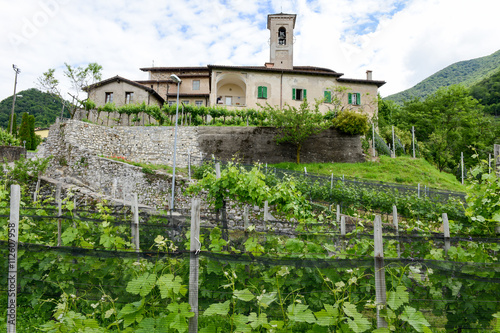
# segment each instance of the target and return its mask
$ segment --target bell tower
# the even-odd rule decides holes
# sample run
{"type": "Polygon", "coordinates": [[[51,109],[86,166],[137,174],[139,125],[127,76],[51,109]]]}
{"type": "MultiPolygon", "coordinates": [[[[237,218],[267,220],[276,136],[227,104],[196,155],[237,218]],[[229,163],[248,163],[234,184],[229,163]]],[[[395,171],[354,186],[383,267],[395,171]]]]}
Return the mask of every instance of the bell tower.
{"type": "Polygon", "coordinates": [[[293,69],[293,43],[294,39],[293,30],[295,26],[296,14],[287,14],[282,13],[278,14],[268,14],[267,28],[270,30],[270,63],[266,64],[266,66],[275,68],[286,69],[293,69]]]}

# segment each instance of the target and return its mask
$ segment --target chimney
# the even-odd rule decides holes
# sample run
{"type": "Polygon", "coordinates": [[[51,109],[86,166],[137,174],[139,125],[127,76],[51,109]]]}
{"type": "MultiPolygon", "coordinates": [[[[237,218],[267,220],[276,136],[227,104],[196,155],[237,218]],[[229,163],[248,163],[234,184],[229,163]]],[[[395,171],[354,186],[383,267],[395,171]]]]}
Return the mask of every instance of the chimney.
{"type": "Polygon", "coordinates": [[[372,72],[371,70],[367,70],[366,72],[367,78],[367,80],[370,80],[371,82],[372,78],[372,72]]]}

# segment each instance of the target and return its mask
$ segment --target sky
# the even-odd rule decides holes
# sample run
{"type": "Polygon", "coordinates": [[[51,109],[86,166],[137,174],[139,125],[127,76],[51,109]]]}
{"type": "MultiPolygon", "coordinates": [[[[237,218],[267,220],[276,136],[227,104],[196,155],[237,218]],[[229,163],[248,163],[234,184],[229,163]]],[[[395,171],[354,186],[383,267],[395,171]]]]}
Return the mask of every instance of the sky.
{"type": "Polygon", "coordinates": [[[281,13],[297,14],[294,48],[294,65],[325,67],[344,74],[345,78],[365,79],[367,70],[373,70],[373,79],[387,82],[379,91],[383,97],[409,88],[441,69],[456,62],[486,56],[500,49],[500,25],[497,18],[500,3],[496,0],[203,0],[0,0],[0,101],[13,94],[15,77],[13,63],[21,69],[17,84],[17,92],[37,86],[37,79],[49,69],[53,69],[63,91],[71,91],[70,83],[64,76],[65,63],[75,67],[85,67],[90,63],[98,63],[103,67],[102,79],[118,75],[133,80],[147,80],[147,73],[139,69],[145,67],[204,66],[208,64],[262,66],[269,61],[269,31],[266,26],[268,14],[281,13]]]}

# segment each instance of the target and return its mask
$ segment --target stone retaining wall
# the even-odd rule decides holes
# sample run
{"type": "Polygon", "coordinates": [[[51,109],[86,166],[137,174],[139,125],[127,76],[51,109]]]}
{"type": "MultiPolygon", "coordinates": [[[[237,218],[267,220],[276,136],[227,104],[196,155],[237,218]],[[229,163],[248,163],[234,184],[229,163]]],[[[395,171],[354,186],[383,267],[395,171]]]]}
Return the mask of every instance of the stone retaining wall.
{"type": "MultiPolygon", "coordinates": [[[[65,154],[64,150],[59,149],[60,141],[70,150],[74,147],[91,152],[97,155],[123,157],[128,160],[156,164],[173,165],[173,154],[175,127],[169,126],[138,126],[128,127],[124,126],[110,127],[96,125],[74,120],[69,120],[62,123],[57,123],[52,126],[45,147],[48,155],[65,154]]],[[[294,162],[296,158],[296,147],[289,144],[277,145],[274,140],[276,129],[268,127],[188,127],[179,126],[178,130],[176,160],[176,166],[186,167],[188,163],[189,153],[192,161],[200,162],[200,158],[213,155],[218,159],[229,160],[236,156],[246,163],[262,162],[267,163],[294,162]]],[[[301,162],[307,163],[320,162],[337,162],[352,163],[364,161],[360,137],[342,134],[334,129],[330,129],[312,137],[304,143],[301,152],[301,162]]]]}
{"type": "MultiPolygon", "coordinates": [[[[47,140],[39,150],[39,157],[53,156],[47,172],[46,176],[68,184],[73,184],[110,197],[121,198],[128,193],[138,193],[139,203],[156,208],[166,209],[171,195],[172,175],[165,172],[151,173],[138,167],[106,158],[105,156],[120,156],[132,161],[172,165],[173,155],[174,127],[107,127],[74,120],[70,120],[52,125],[47,140]]],[[[205,156],[213,154],[218,158],[228,160],[236,155],[247,163],[260,162],[273,163],[295,160],[295,147],[288,145],[277,145],[272,141],[276,131],[271,128],[247,127],[178,127],[177,166],[183,167],[188,164],[188,150],[194,162],[200,162],[200,155],[205,156]]],[[[302,148],[302,162],[360,162],[363,158],[359,137],[343,135],[334,130],[329,130],[310,139],[302,148]]],[[[177,175],[176,180],[176,208],[190,208],[190,198],[183,196],[183,192],[190,181],[177,175]]]]}
{"type": "Polygon", "coordinates": [[[16,146],[0,146],[0,162],[4,162],[4,158],[8,162],[12,162],[20,159],[21,156],[26,156],[26,152],[27,152],[25,148],[16,146]]]}

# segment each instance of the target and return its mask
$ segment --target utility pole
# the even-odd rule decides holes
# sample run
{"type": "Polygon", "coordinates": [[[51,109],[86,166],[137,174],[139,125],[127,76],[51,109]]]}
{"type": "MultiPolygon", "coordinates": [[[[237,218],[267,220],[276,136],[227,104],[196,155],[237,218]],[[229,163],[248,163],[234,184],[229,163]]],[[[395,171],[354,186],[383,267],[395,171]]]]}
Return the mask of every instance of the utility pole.
{"type": "Polygon", "coordinates": [[[14,111],[15,107],[16,95],[17,77],[17,76],[21,71],[14,63],[13,65],[13,69],[15,72],[15,78],[14,91],[12,108],[10,120],[10,127],[9,131],[11,135],[13,132],[14,111]]]}

